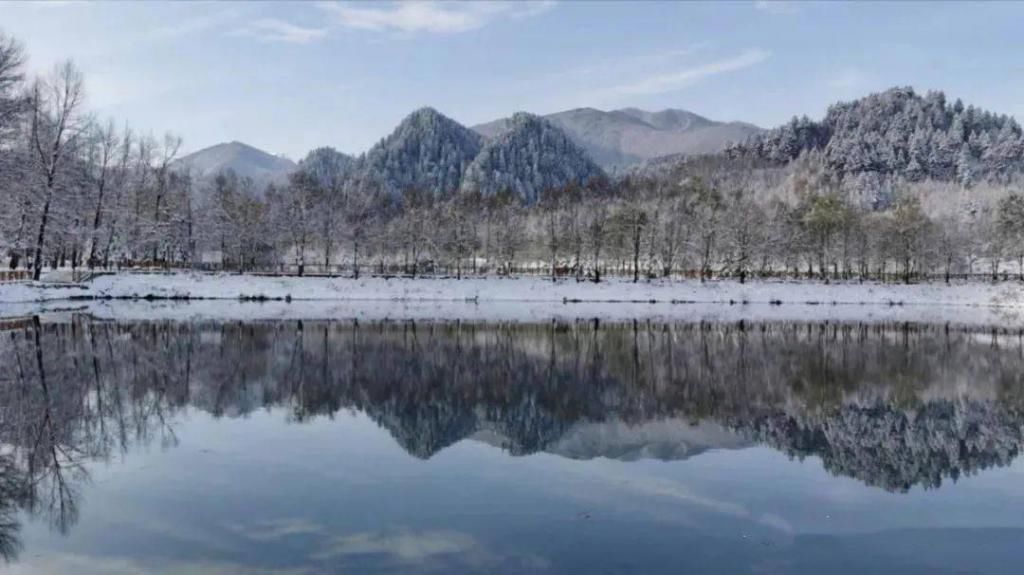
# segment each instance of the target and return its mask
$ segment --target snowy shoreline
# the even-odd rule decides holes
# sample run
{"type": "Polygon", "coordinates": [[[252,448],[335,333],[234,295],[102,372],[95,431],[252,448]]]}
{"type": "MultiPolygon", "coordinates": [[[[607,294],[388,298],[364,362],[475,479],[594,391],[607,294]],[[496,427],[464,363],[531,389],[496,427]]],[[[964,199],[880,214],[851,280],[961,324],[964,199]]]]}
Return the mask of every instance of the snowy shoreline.
{"type": "Polygon", "coordinates": [[[630,303],[493,302],[485,303],[467,302],[329,301],[295,300],[291,301],[242,302],[226,300],[158,301],[132,300],[96,300],[92,301],[0,304],[0,318],[40,315],[44,321],[66,321],[76,315],[86,315],[95,319],[115,321],[210,321],[216,322],[297,320],[467,322],[497,322],[530,323],[588,321],[597,320],[610,323],[641,321],[668,323],[778,322],[891,323],[943,324],[974,329],[996,328],[1018,332],[1024,324],[1024,308],[979,307],[975,306],[876,305],[666,304],[630,303]]]}
{"type": "Polygon", "coordinates": [[[1024,323],[1024,285],[1015,282],[991,283],[930,283],[911,285],[849,282],[759,281],[742,284],[735,281],[698,282],[689,280],[640,282],[614,279],[598,284],[561,280],[557,284],[541,278],[492,278],[454,279],[274,277],[220,274],[179,273],[175,274],[120,274],[99,277],[85,284],[0,284],[0,318],[36,314],[86,313],[109,319],[182,319],[248,320],[340,318],[374,320],[394,319],[508,321],[539,321],[593,319],[620,321],[633,319],[675,321],[801,320],[812,321],[900,321],[1017,327],[1024,323]]]}
{"type": "Polygon", "coordinates": [[[101,276],[83,284],[12,283],[0,285],[0,304],[101,299],[294,300],[339,301],[424,301],[642,303],[727,303],[800,304],[968,305],[975,306],[1024,307],[1024,284],[1011,281],[997,283],[963,282],[949,284],[934,282],[907,285],[870,282],[831,282],[770,280],[742,283],[732,280],[701,282],[694,280],[634,282],[617,278],[597,283],[562,280],[555,282],[538,277],[508,278],[375,278],[275,277],[254,275],[189,273],[151,274],[126,273],[101,276]]]}

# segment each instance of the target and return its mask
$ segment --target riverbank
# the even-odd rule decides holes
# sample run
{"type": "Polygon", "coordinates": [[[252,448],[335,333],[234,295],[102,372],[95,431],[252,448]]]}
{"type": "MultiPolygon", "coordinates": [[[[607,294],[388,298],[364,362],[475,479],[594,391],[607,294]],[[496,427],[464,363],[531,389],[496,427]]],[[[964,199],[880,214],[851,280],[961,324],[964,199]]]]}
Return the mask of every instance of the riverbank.
{"type": "Polygon", "coordinates": [[[599,319],[609,321],[647,320],[658,321],[840,321],[949,323],[958,325],[1019,327],[1024,320],[1024,286],[1017,283],[930,283],[917,285],[760,281],[743,284],[733,281],[660,281],[635,283],[616,279],[596,284],[565,280],[554,283],[538,278],[437,279],[379,278],[310,278],[180,273],[176,274],[122,274],[99,277],[85,284],[0,284],[0,317],[84,313],[107,319],[233,320],[301,319],[527,321],[599,319]]]}
{"type": "Polygon", "coordinates": [[[884,284],[875,282],[755,281],[745,283],[729,280],[701,282],[694,280],[662,280],[634,282],[617,278],[597,283],[562,280],[555,282],[536,277],[512,278],[369,278],[277,277],[230,274],[177,273],[167,274],[142,274],[125,273],[100,276],[89,282],[77,284],[27,283],[0,284],[0,304],[109,299],[189,300],[374,301],[420,302],[429,301],[604,303],[671,303],[848,305],[855,304],[890,305],[940,305],[1024,307],[1024,284],[1016,282],[986,283],[979,282],[902,284],[884,284]]]}

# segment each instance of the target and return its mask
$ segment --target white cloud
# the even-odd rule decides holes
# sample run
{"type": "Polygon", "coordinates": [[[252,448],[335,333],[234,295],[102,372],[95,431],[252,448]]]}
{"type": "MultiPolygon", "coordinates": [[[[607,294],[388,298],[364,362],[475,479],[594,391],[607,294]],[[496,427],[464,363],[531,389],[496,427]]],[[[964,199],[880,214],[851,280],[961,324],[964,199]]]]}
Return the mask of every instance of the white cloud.
{"type": "Polygon", "coordinates": [[[316,536],[326,533],[325,528],[318,524],[302,518],[285,518],[258,522],[251,524],[228,524],[227,528],[242,536],[255,541],[268,542],[298,536],[316,536]]]}
{"type": "Polygon", "coordinates": [[[511,12],[510,17],[515,18],[527,18],[541,15],[549,11],[557,4],[556,0],[531,0],[533,1],[516,2],[516,10],[511,12]]]}
{"type": "Polygon", "coordinates": [[[551,563],[546,558],[530,553],[499,554],[489,550],[470,534],[451,530],[427,530],[417,531],[404,529],[364,532],[330,538],[319,551],[312,555],[311,559],[319,561],[343,561],[359,557],[365,558],[372,557],[378,561],[389,562],[402,567],[401,571],[407,571],[415,567],[419,570],[434,572],[460,572],[464,570],[475,572],[492,572],[498,566],[521,572],[536,573],[550,569],[551,563]],[[469,569],[459,569],[460,565],[469,569]]]}
{"type": "Polygon", "coordinates": [[[266,18],[252,21],[243,27],[235,31],[234,35],[254,37],[263,41],[274,42],[281,42],[295,44],[307,44],[325,37],[328,32],[327,28],[313,28],[301,26],[277,19],[271,18],[266,18]]]}
{"type": "Polygon", "coordinates": [[[482,550],[476,540],[468,534],[450,531],[426,531],[420,532],[400,531],[393,533],[367,532],[338,537],[329,543],[327,547],[314,557],[320,560],[359,555],[387,555],[404,562],[417,563],[436,556],[477,552],[482,550]]]}
{"type": "Polygon", "coordinates": [[[202,32],[220,25],[233,18],[237,15],[236,10],[227,10],[213,13],[201,14],[159,27],[150,33],[151,37],[159,39],[175,39],[192,34],[202,32]]]}
{"type": "Polygon", "coordinates": [[[614,486],[638,495],[668,499],[692,506],[707,509],[722,514],[745,518],[750,516],[749,511],[741,504],[705,496],[695,492],[682,483],[671,479],[648,476],[639,476],[629,477],[619,476],[612,472],[606,479],[613,481],[614,486]]]}
{"type": "Polygon", "coordinates": [[[407,1],[384,4],[375,3],[365,4],[334,2],[324,2],[319,5],[331,15],[340,26],[355,29],[380,32],[422,32],[444,34],[458,33],[478,29],[500,18],[520,19],[537,16],[550,10],[556,3],[550,0],[540,0],[531,2],[461,2],[407,1]]]}
{"type": "Polygon", "coordinates": [[[760,49],[753,49],[733,57],[687,68],[671,72],[657,74],[628,83],[615,86],[610,90],[613,94],[622,95],[647,95],[660,94],[678,90],[696,83],[706,78],[751,67],[768,59],[771,53],[760,49]]]}
{"type": "Polygon", "coordinates": [[[762,514],[758,521],[758,523],[777,530],[788,535],[793,535],[795,532],[793,525],[786,519],[778,515],[770,513],[762,514]]]}
{"type": "Polygon", "coordinates": [[[755,0],[754,5],[757,10],[773,14],[794,14],[799,12],[799,7],[797,2],[789,0],[755,0]]]}

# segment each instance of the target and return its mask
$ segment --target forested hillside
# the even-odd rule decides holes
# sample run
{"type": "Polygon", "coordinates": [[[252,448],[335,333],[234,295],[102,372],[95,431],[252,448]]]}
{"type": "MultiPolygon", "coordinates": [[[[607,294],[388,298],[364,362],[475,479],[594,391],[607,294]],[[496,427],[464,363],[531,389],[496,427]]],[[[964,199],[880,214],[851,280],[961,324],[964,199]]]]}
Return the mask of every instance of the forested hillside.
{"type": "Polygon", "coordinates": [[[360,159],[356,174],[358,185],[378,187],[389,194],[399,194],[409,189],[417,189],[433,191],[453,191],[458,189],[467,168],[480,151],[483,139],[477,134],[431,108],[422,108],[407,116],[392,133],[375,146],[360,159]]]}
{"type": "Polygon", "coordinates": [[[345,174],[345,188],[351,192],[376,194],[381,193],[392,198],[414,191],[435,196],[449,196],[460,190],[470,190],[489,195],[504,191],[514,192],[528,202],[534,202],[543,190],[586,181],[603,173],[559,128],[537,117],[527,114],[517,114],[503,134],[487,142],[477,133],[431,108],[421,108],[405,118],[393,132],[352,164],[345,174]]]}
{"type": "Polygon", "coordinates": [[[828,168],[838,175],[873,173],[897,176],[913,182],[929,179],[956,182],[968,186],[980,181],[1006,181],[1021,171],[1024,158],[1024,134],[1018,122],[1010,117],[964,105],[959,99],[950,103],[942,92],[930,92],[922,97],[911,88],[894,88],[858,100],[832,105],[821,122],[803,118],[795,118],[787,124],[757,135],[729,150],[732,155],[754,157],[782,165],[809,151],[821,151],[828,168]]]}
{"type": "Polygon", "coordinates": [[[604,174],[601,169],[565,133],[543,118],[528,113],[516,113],[510,121],[508,130],[487,143],[468,169],[461,189],[476,192],[489,196],[502,191],[511,191],[529,203],[535,202],[545,190],[561,188],[574,184],[581,185],[604,174]]]}

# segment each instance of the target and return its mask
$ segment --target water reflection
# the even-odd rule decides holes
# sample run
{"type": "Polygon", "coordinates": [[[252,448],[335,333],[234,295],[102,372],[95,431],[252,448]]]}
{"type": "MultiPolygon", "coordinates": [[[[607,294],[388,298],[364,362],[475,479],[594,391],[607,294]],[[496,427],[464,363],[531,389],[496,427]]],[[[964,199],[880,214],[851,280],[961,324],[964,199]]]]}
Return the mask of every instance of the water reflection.
{"type": "MultiPolygon", "coordinates": [[[[55,531],[66,532],[76,521],[88,462],[109,461],[141,444],[175,445],[180,417],[189,407],[219,417],[240,417],[264,408],[286,409],[295,424],[351,409],[368,415],[414,458],[428,459],[463,439],[493,445],[515,456],[543,452],[573,459],[685,459],[709,450],[764,444],[798,459],[816,455],[830,472],[893,492],[940,487],[945,481],[1012,462],[1024,442],[1024,350],[1020,333],[965,331],[934,325],[765,323],[757,324],[552,323],[543,325],[391,322],[114,323],[79,316],[68,322],[30,321],[0,334],[0,554],[10,560],[20,552],[19,512],[45,518],[55,531]]],[[[372,548],[375,542],[358,540],[346,544],[372,548]]]]}

